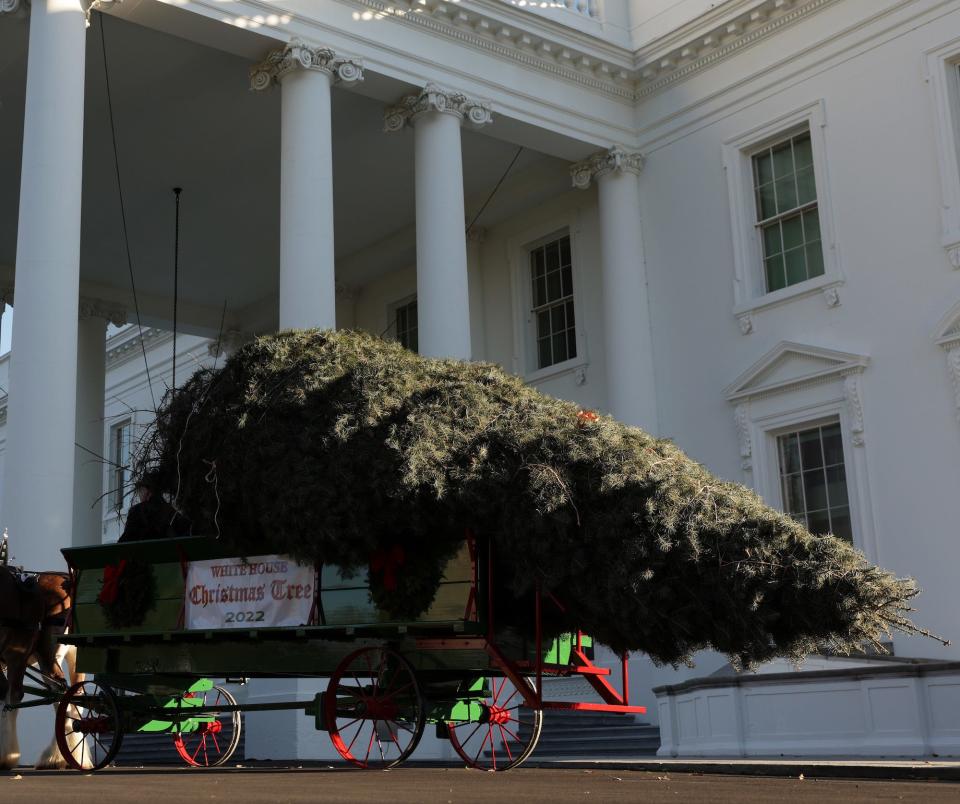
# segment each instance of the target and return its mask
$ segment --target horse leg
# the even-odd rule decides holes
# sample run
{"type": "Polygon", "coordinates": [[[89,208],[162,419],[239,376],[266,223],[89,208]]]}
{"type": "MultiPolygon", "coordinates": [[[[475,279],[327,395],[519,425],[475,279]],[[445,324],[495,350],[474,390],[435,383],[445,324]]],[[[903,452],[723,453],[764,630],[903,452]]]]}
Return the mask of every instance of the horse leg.
{"type": "MultiPolygon", "coordinates": [[[[73,675],[72,669],[75,668],[75,661],[76,647],[71,645],[57,645],[53,660],[47,668],[49,656],[43,648],[39,650],[41,670],[63,680],[68,681],[63,675],[62,666],[65,660],[70,671],[69,679],[71,684],[73,675]],[[73,655],[72,664],[69,658],[71,651],[73,655]]],[[[67,763],[60,750],[54,733],[51,743],[42,751],[35,765],[37,770],[54,769],[63,769],[67,767],[67,763]]],[[[84,738],[80,734],[71,731],[66,734],[67,745],[72,752],[84,738]]],[[[59,703],[53,705],[54,713],[58,710],[59,703]]]]}
{"type": "Polygon", "coordinates": [[[8,688],[5,700],[5,706],[0,716],[0,769],[8,770],[17,767],[20,757],[20,751],[17,736],[17,720],[18,710],[9,708],[11,705],[19,703],[23,697],[23,679],[28,657],[18,653],[8,659],[7,664],[7,680],[8,688]]]}

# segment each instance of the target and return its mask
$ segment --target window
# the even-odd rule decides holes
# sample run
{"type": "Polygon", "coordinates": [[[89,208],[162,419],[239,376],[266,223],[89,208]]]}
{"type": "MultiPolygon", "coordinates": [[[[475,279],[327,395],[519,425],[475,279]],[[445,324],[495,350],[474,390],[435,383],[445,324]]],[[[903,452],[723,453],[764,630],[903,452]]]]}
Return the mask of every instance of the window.
{"type": "Polygon", "coordinates": [[[843,284],[833,221],[827,153],[827,131],[825,103],[820,100],[743,132],[723,143],[723,157],[729,195],[732,231],[735,305],[733,311],[745,336],[753,331],[753,314],[777,307],[787,301],[821,294],[828,308],[839,307],[838,287],[843,284]]]}
{"type": "Polygon", "coordinates": [[[112,426],[110,430],[110,485],[109,489],[111,508],[115,510],[125,509],[128,498],[132,496],[133,489],[127,487],[131,480],[130,466],[132,432],[132,423],[129,419],[112,426]]]}
{"type": "Polygon", "coordinates": [[[955,38],[927,53],[927,83],[933,95],[934,127],[941,193],[941,243],[945,250],[949,264],[954,270],[960,270],[960,38],[955,38]]]}
{"type": "Polygon", "coordinates": [[[811,138],[808,130],[753,154],[752,158],[757,221],[762,247],[767,292],[773,292],[824,274],[824,266],[811,138]]]}
{"type": "Polygon", "coordinates": [[[395,327],[396,340],[403,346],[413,352],[418,352],[418,332],[417,301],[415,297],[411,300],[397,305],[394,309],[394,318],[393,323],[395,327]]]}
{"type": "Polygon", "coordinates": [[[536,328],[537,362],[538,369],[546,368],[577,357],[577,350],[574,309],[571,247],[569,234],[531,249],[529,256],[533,306],[532,311],[536,328]]]}
{"type": "Polygon", "coordinates": [[[852,543],[852,532],[841,428],[839,421],[829,424],[785,433],[777,437],[780,480],[784,510],[817,535],[831,533],[852,543]]]}

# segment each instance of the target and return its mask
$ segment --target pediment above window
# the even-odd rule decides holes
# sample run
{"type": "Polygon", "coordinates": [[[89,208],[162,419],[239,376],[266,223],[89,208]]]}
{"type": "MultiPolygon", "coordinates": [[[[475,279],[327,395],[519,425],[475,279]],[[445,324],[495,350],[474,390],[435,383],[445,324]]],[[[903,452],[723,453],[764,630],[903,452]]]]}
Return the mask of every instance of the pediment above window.
{"type": "Polygon", "coordinates": [[[862,372],[869,362],[868,356],[784,341],[762,357],[735,380],[726,390],[727,400],[737,402],[759,396],[790,391],[811,383],[862,372]]]}
{"type": "Polygon", "coordinates": [[[960,302],[957,302],[941,319],[937,326],[934,336],[936,343],[948,350],[955,348],[960,347],[960,302]]]}

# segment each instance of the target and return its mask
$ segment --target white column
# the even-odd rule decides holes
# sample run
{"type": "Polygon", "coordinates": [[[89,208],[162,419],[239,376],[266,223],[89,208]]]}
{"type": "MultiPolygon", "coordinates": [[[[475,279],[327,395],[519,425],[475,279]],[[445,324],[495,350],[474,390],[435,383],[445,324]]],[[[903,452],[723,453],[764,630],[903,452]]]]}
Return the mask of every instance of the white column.
{"type": "Polygon", "coordinates": [[[101,540],[102,520],[102,507],[100,497],[102,493],[103,464],[99,457],[103,453],[105,373],[105,347],[106,319],[86,313],[81,304],[81,316],[78,322],[77,381],[76,402],[76,442],[74,467],[74,503],[72,545],[77,546],[99,544],[101,540]]]}
{"type": "Polygon", "coordinates": [[[59,549],[72,543],[77,338],[84,96],[85,19],[80,0],[34,0],[31,7],[15,283],[15,317],[12,335],[3,518],[11,538],[11,550],[19,563],[34,569],[63,568],[59,549]]]}
{"type": "Polygon", "coordinates": [[[407,97],[384,113],[386,131],[397,131],[409,123],[414,127],[415,155],[415,192],[417,251],[417,288],[419,352],[426,356],[468,359],[472,358],[469,290],[464,216],[463,177],[460,128],[465,117],[472,125],[479,126],[492,121],[489,104],[428,84],[421,93],[407,97]]]}
{"type": "Polygon", "coordinates": [[[330,49],[311,48],[296,40],[274,52],[251,71],[251,86],[258,91],[276,84],[282,84],[281,115],[281,174],[279,316],[280,328],[335,328],[335,304],[334,219],[331,108],[331,87],[336,81],[351,82],[362,80],[362,69],[356,62],[337,57],[330,49]]]}
{"type": "Polygon", "coordinates": [[[640,426],[655,436],[658,431],[652,342],[647,283],[641,229],[639,174],[643,165],[642,156],[613,147],[571,167],[574,186],[585,190],[595,177],[598,185],[603,312],[603,339],[608,387],[607,407],[612,416],[628,424],[640,426]]]}

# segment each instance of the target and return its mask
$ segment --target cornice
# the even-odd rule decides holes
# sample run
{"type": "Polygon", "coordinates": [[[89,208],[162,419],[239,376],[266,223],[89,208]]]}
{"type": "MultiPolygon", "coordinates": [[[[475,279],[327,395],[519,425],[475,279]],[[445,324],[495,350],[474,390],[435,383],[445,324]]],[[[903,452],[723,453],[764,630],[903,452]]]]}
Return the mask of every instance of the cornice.
{"type": "Polygon", "coordinates": [[[367,9],[378,20],[391,20],[445,37],[619,99],[633,101],[652,95],[721,61],[840,0],[745,0],[730,2],[635,52],[505,4],[482,2],[466,4],[412,0],[349,0],[350,4],[367,9]]]}
{"type": "Polygon", "coordinates": [[[125,362],[132,357],[142,354],[143,349],[150,349],[167,339],[172,339],[172,333],[158,328],[148,327],[139,331],[135,329],[130,333],[123,333],[109,339],[115,343],[108,343],[106,354],[106,364],[108,369],[125,362]]]}
{"type": "Polygon", "coordinates": [[[347,83],[355,83],[363,80],[363,68],[359,60],[343,57],[328,48],[308,46],[298,39],[292,39],[288,44],[271,52],[265,60],[250,69],[250,81],[251,89],[258,91],[266,90],[280,83],[286,75],[301,69],[324,73],[333,81],[347,83]]]}

